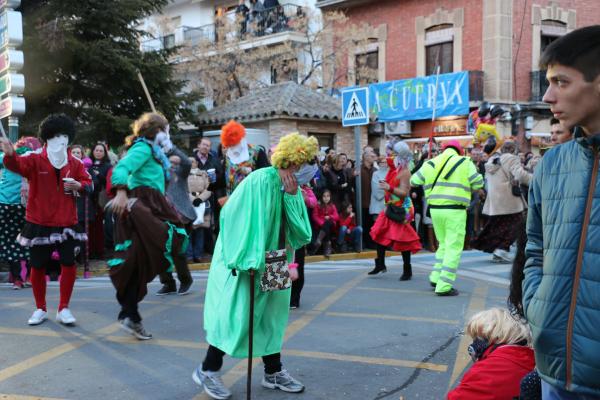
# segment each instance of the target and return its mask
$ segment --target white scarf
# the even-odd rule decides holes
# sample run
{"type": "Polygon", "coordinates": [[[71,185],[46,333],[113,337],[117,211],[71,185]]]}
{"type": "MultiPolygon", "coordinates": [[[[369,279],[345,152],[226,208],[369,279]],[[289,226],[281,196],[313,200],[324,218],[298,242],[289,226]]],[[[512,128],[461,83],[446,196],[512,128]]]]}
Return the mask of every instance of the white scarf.
{"type": "Polygon", "coordinates": [[[62,169],[66,165],[68,161],[67,156],[68,136],[62,134],[47,140],[46,151],[47,149],[48,158],[53,167],[57,169],[62,169]]]}

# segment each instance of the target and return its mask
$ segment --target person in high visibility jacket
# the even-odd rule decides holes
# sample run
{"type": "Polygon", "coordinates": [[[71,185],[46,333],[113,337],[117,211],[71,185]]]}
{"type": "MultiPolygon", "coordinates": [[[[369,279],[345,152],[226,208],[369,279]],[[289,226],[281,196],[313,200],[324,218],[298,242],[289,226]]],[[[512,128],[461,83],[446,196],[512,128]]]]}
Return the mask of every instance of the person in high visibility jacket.
{"type": "Polygon", "coordinates": [[[462,147],[458,141],[450,140],[444,144],[441,154],[425,163],[411,178],[411,185],[423,187],[430,211],[434,230],[439,242],[439,247],[435,255],[436,261],[433,270],[429,276],[431,286],[435,287],[435,294],[442,296],[454,296],[459,294],[453,287],[464,244],[464,239],[466,231],[467,208],[471,200],[471,193],[483,187],[483,178],[478,172],[475,166],[468,157],[464,157],[462,147]]]}

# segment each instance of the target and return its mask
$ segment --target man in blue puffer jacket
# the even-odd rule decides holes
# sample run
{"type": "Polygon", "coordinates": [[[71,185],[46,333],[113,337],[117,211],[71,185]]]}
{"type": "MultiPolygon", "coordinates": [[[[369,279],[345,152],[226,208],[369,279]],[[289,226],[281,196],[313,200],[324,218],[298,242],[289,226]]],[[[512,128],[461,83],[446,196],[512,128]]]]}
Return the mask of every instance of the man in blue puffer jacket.
{"type": "Polygon", "coordinates": [[[537,167],[529,192],[529,209],[527,227],[528,239],[526,251],[525,279],[523,283],[523,302],[526,316],[532,330],[537,368],[542,379],[543,399],[600,399],[600,260],[600,175],[600,26],[596,25],[576,30],[553,42],[542,55],[540,69],[546,69],[549,86],[543,99],[550,107],[553,114],[567,130],[577,125],[576,140],[557,146],[545,154],[541,164],[537,167]]]}

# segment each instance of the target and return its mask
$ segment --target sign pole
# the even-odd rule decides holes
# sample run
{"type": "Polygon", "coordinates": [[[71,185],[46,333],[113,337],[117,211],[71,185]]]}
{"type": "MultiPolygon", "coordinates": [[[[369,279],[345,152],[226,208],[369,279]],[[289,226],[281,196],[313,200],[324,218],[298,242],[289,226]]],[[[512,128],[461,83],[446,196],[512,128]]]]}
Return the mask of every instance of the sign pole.
{"type": "MultiPolygon", "coordinates": [[[[356,210],[355,211],[357,224],[360,223],[364,226],[362,219],[362,213],[361,178],[360,174],[355,177],[355,192],[356,198],[355,202],[356,206],[356,210]]],[[[355,167],[361,168],[361,126],[354,126],[355,155],[355,167]]]]}
{"type": "Polygon", "coordinates": [[[440,70],[440,66],[438,64],[436,67],[436,78],[434,92],[434,101],[432,115],[430,134],[429,141],[429,151],[428,158],[431,159],[432,157],[432,151],[434,127],[434,122],[436,117],[437,99],[438,86],[440,70]]]}
{"type": "Polygon", "coordinates": [[[10,116],[8,120],[9,134],[9,138],[12,143],[16,143],[18,139],[19,123],[18,117],[10,116]]]}

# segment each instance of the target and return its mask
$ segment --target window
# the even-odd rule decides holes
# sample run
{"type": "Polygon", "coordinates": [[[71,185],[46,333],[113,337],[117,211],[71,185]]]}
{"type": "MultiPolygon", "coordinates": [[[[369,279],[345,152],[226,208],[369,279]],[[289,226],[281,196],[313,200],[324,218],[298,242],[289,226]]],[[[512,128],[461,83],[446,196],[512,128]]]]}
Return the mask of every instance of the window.
{"type": "Polygon", "coordinates": [[[168,49],[175,47],[175,34],[171,34],[163,36],[162,40],[163,42],[163,48],[168,49]]]}
{"type": "Polygon", "coordinates": [[[297,59],[291,60],[284,60],[271,65],[271,84],[274,84],[289,81],[297,82],[298,80],[297,59]]]}
{"type": "Polygon", "coordinates": [[[436,73],[436,67],[440,65],[440,73],[451,73],[454,69],[453,61],[454,55],[454,42],[453,29],[452,25],[447,24],[443,24],[427,29],[425,36],[425,59],[426,75],[432,75],[436,73]]]}
{"type": "Polygon", "coordinates": [[[359,54],[355,56],[356,84],[361,86],[366,85],[373,83],[378,83],[378,73],[379,65],[378,61],[379,57],[378,49],[374,51],[368,52],[363,54],[359,54]]]}
{"type": "Polygon", "coordinates": [[[334,140],[335,136],[334,134],[320,133],[310,133],[309,131],[308,136],[316,137],[320,149],[325,148],[334,148],[334,140]]]}
{"type": "Polygon", "coordinates": [[[554,41],[567,33],[567,27],[565,23],[560,21],[548,20],[544,20],[543,19],[541,29],[540,54],[542,54],[548,46],[554,41]]]}

